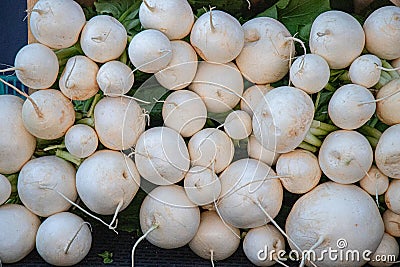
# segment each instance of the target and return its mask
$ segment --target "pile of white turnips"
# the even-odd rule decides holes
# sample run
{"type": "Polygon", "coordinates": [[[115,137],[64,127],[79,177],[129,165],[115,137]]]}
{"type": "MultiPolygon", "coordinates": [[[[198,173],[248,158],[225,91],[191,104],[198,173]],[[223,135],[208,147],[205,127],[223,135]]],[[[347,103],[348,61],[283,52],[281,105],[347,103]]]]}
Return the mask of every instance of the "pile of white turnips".
{"type": "MultiPolygon", "coordinates": [[[[257,17],[241,25],[237,19],[223,11],[212,9],[196,19],[187,0],[145,0],[139,8],[139,20],[144,29],[130,40],[124,27],[117,19],[107,15],[97,15],[87,21],[80,5],[71,0],[39,0],[30,14],[30,30],[39,43],[26,45],[16,54],[14,71],[24,85],[37,90],[24,100],[12,95],[0,95],[0,203],[6,203],[12,193],[17,192],[22,204],[4,204],[0,206],[0,259],[2,263],[14,263],[28,255],[35,247],[42,258],[51,265],[68,266],[80,262],[90,250],[92,241],[90,224],[69,211],[73,205],[112,230],[117,231],[118,214],[129,205],[139,190],[141,177],[158,186],[147,194],[140,209],[140,226],[145,238],[157,247],[171,249],[188,245],[194,253],[205,259],[220,261],[230,257],[242,243],[245,255],[256,266],[269,266],[282,261],[275,252],[265,259],[259,258],[259,250],[267,249],[284,250],[286,240],[291,248],[300,252],[312,249],[319,255],[330,248],[338,249],[337,240],[346,239],[347,245],[342,251],[371,251],[371,266],[389,266],[393,263],[373,261],[381,255],[399,255],[399,246],[394,237],[400,237],[400,147],[400,77],[396,71],[382,66],[382,60],[390,61],[393,67],[400,67],[400,7],[385,6],[370,14],[363,26],[352,16],[341,11],[328,11],[321,14],[313,22],[309,39],[310,54],[296,55],[294,42],[301,42],[291,35],[284,25],[273,18],[257,17]],[[153,74],[159,84],[172,92],[162,103],[163,127],[146,128],[147,112],[140,100],[126,95],[133,87],[135,70],[153,74]],[[311,95],[320,92],[329,82],[331,70],[348,69],[349,83],[337,89],[330,100],[327,112],[333,124],[330,131],[325,131],[314,120],[315,107],[311,95]],[[381,136],[374,151],[367,137],[356,131],[376,114],[380,121],[390,126],[381,136]],[[88,116],[93,119],[94,125],[79,124],[72,100],[89,100],[99,93],[101,89],[102,94],[88,116]],[[292,207],[283,230],[274,220],[281,210],[284,190],[302,195],[292,207]],[[61,154],[33,157],[38,142],[63,138],[61,154]],[[310,128],[327,134],[317,154],[298,147],[310,134],[310,128]],[[78,42],[84,54],[69,58],[61,74],[55,50],[71,47],[78,42]],[[208,115],[225,113],[226,119],[219,128],[205,128],[208,115]],[[245,140],[248,154],[244,159],[233,160],[238,140],[245,140]],[[388,208],[381,217],[375,198],[383,194],[388,208]],[[134,69],[118,60],[126,48],[134,69]],[[291,85],[272,88],[272,84],[288,75],[291,85]],[[382,71],[392,80],[378,90],[374,86],[382,81],[382,71]],[[6,176],[18,173],[17,189],[13,188],[6,176]],[[96,215],[115,215],[109,224],[96,215]],[[332,181],[320,183],[322,173],[332,181]],[[57,81],[60,90],[49,88],[57,81]],[[245,79],[255,85],[245,88],[245,79]],[[181,39],[190,36],[190,43],[181,39]],[[68,157],[80,160],[68,162],[68,157]],[[78,206],[78,198],[85,207],[78,206]],[[129,156],[122,152],[133,151],[129,156]]],[[[362,258],[357,261],[335,261],[327,257],[319,261],[303,256],[298,262],[312,266],[362,266],[368,261],[362,258]]]]}

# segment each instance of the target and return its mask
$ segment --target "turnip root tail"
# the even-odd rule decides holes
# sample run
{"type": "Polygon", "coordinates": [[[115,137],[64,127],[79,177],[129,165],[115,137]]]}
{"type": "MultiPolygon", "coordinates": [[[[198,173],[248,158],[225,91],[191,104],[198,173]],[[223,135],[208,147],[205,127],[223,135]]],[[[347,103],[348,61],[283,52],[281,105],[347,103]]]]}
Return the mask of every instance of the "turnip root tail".
{"type": "Polygon", "coordinates": [[[92,232],[92,228],[90,224],[91,223],[85,222],[83,222],[78,229],[72,238],[68,243],[65,249],[64,250],[64,254],[67,254],[70,247],[73,242],[76,238],[83,226],[86,224],[88,225],[91,232],[92,232]]]}
{"type": "MultiPolygon", "coordinates": [[[[290,241],[299,251],[303,251],[302,250],[285,232],[277,223],[268,213],[262,206],[260,200],[256,199],[258,200],[252,200],[260,209],[270,221],[281,233],[284,237],[286,237],[288,241],[290,241]]],[[[318,267],[311,261],[310,262],[314,267],[318,267]]]]}
{"type": "Polygon", "coordinates": [[[123,205],[123,201],[122,198],[120,202],[119,202],[114,214],[113,218],[109,225],[114,229],[117,227],[118,223],[118,221],[117,216],[120,210],[123,205]],[[112,226],[114,224],[115,222],[115,226],[112,226]]]}
{"type": "Polygon", "coordinates": [[[87,215],[97,220],[106,226],[111,230],[112,230],[117,234],[119,233],[115,230],[116,226],[114,227],[110,224],[108,224],[98,217],[90,213],[68,198],[63,194],[57,190],[53,188],[46,186],[42,186],[39,188],[52,190],[58,194],[67,201],[67,202],[76,207],[87,215]]]}
{"type": "Polygon", "coordinates": [[[372,101],[369,101],[361,102],[357,105],[362,105],[367,104],[379,102],[387,99],[399,93],[400,91],[400,90],[397,90],[388,95],[381,98],[376,99],[372,101]]]}
{"type": "Polygon", "coordinates": [[[215,31],[215,26],[213,25],[212,14],[212,10],[216,8],[215,7],[211,7],[210,5],[210,25],[211,31],[215,31]]]}
{"type": "Polygon", "coordinates": [[[8,72],[18,70],[22,70],[20,69],[15,67],[11,67],[6,69],[0,70],[0,73],[8,72]]]}
{"type": "Polygon", "coordinates": [[[215,266],[214,263],[214,258],[213,260],[214,256],[214,251],[212,250],[210,250],[210,254],[211,254],[210,258],[211,262],[211,266],[214,267],[215,266]]]}
{"type": "Polygon", "coordinates": [[[144,236],[142,236],[137,240],[132,249],[131,255],[132,267],[134,267],[134,256],[135,250],[137,246],[142,240],[146,238],[147,235],[151,233],[151,232],[159,227],[159,225],[158,224],[154,224],[142,235],[144,236]]]}
{"type": "Polygon", "coordinates": [[[35,101],[26,93],[19,89],[15,86],[7,82],[1,78],[0,77],[0,82],[1,82],[10,87],[17,92],[28,99],[32,104],[36,113],[37,114],[39,118],[43,118],[43,114],[40,110],[35,101]]]}
{"type": "Polygon", "coordinates": [[[144,5],[149,9],[149,11],[153,12],[155,10],[155,6],[151,6],[146,0],[143,0],[144,5]]]}
{"type": "Polygon", "coordinates": [[[251,4],[250,0],[246,0],[246,1],[248,4],[248,10],[252,9],[251,8],[251,4]]]}
{"type": "Polygon", "coordinates": [[[305,261],[306,259],[310,260],[309,258],[309,254],[316,248],[323,243],[325,239],[324,236],[320,236],[316,243],[309,249],[308,249],[306,253],[302,259],[299,267],[304,267],[305,261]]]}

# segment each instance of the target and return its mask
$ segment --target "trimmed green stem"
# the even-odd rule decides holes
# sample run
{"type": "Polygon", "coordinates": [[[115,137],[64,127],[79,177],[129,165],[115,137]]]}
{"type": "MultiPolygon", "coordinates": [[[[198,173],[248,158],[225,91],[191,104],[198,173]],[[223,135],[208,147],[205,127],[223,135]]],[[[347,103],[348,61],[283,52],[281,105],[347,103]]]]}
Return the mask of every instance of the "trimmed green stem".
{"type": "Polygon", "coordinates": [[[7,178],[9,181],[11,185],[12,193],[16,193],[17,191],[18,174],[12,174],[8,176],[7,177],[7,178]]]}
{"type": "MultiPolygon", "coordinates": [[[[389,71],[388,73],[392,78],[393,79],[398,79],[400,78],[400,74],[396,71],[389,71]]],[[[393,69],[393,67],[390,63],[385,60],[381,60],[382,64],[382,67],[389,69],[393,69]]]]}
{"type": "Polygon", "coordinates": [[[332,92],[336,91],[336,88],[332,85],[329,83],[325,86],[325,89],[332,92]]]}
{"type": "Polygon", "coordinates": [[[66,147],[65,144],[60,144],[58,145],[54,145],[44,148],[43,151],[47,151],[57,149],[62,149],[66,147]]]}
{"type": "Polygon", "coordinates": [[[366,124],[364,125],[358,129],[359,132],[364,135],[367,136],[374,137],[372,138],[379,139],[381,137],[382,133],[378,130],[366,124]]]}
{"type": "Polygon", "coordinates": [[[142,1],[135,1],[134,4],[133,4],[122,14],[118,20],[118,21],[122,23],[126,18],[126,17],[132,13],[132,11],[133,11],[139,8],[142,1]]]}
{"type": "Polygon", "coordinates": [[[78,166],[81,164],[82,160],[81,158],[76,157],[69,153],[69,152],[58,149],[56,152],[56,156],[68,161],[78,166]]]}
{"type": "Polygon", "coordinates": [[[92,102],[89,110],[86,116],[87,117],[92,117],[93,115],[94,109],[96,105],[101,99],[101,94],[96,94],[92,102]]]}
{"type": "Polygon", "coordinates": [[[306,142],[316,147],[320,147],[322,145],[322,141],[308,131],[304,140],[304,142],[306,142]]]}
{"type": "Polygon", "coordinates": [[[322,130],[329,132],[332,132],[338,130],[339,128],[333,125],[319,121],[315,120],[313,120],[311,126],[313,128],[319,129],[322,130]]]}
{"type": "Polygon", "coordinates": [[[315,128],[310,128],[310,133],[316,136],[325,136],[329,134],[330,133],[326,131],[321,129],[315,128]]]}
{"type": "Polygon", "coordinates": [[[313,153],[317,152],[318,150],[318,148],[305,142],[303,142],[297,147],[304,149],[313,153]]]}
{"type": "Polygon", "coordinates": [[[75,123],[78,124],[84,124],[88,126],[93,127],[95,126],[94,121],[94,119],[92,118],[85,118],[80,120],[79,120],[75,123]]]}
{"type": "Polygon", "coordinates": [[[369,136],[365,136],[369,142],[372,148],[375,149],[378,143],[379,139],[377,139],[373,137],[369,136]]]}

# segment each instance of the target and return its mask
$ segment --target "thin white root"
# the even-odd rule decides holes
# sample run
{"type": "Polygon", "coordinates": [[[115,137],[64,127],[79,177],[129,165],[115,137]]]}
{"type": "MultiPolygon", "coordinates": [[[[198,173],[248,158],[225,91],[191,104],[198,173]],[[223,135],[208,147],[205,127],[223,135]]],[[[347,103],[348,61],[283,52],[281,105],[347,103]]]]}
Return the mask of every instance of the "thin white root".
{"type": "Polygon", "coordinates": [[[17,70],[21,70],[15,67],[11,67],[9,68],[5,68],[7,69],[0,70],[0,73],[8,72],[17,70]]]}
{"type": "Polygon", "coordinates": [[[210,7],[210,25],[211,31],[215,31],[215,26],[213,25],[212,14],[212,10],[216,8],[217,7],[211,7],[210,5],[209,9],[210,7]]]}
{"type": "Polygon", "coordinates": [[[211,266],[214,267],[215,266],[214,263],[214,258],[213,260],[214,256],[214,251],[212,250],[210,250],[210,254],[211,254],[210,258],[211,262],[211,266]]]}
{"type": "MultiPolygon", "coordinates": [[[[281,233],[284,237],[286,237],[288,241],[290,241],[299,251],[303,251],[302,250],[285,232],[276,222],[268,213],[262,206],[259,200],[256,201],[252,200],[260,209],[270,221],[281,233]]],[[[310,262],[314,267],[318,267],[311,261],[310,262]]]]}
{"type": "Polygon", "coordinates": [[[110,226],[112,226],[112,228],[116,229],[118,224],[118,221],[117,216],[120,210],[123,205],[123,200],[121,200],[118,204],[118,205],[115,211],[112,221],[110,222],[110,226]],[[115,226],[112,225],[115,223],[115,226]]]}
{"type": "Polygon", "coordinates": [[[76,238],[78,234],[84,225],[86,224],[90,227],[89,228],[91,232],[92,230],[90,223],[86,222],[83,222],[72,238],[68,243],[65,249],[64,250],[64,254],[67,254],[70,247],[73,242],[76,238]]]}
{"type": "Polygon", "coordinates": [[[310,262],[309,255],[315,248],[316,248],[324,242],[325,238],[324,236],[320,236],[316,243],[308,250],[307,251],[302,259],[299,267],[304,267],[305,261],[308,259],[310,262]]]}
{"type": "Polygon", "coordinates": [[[5,84],[10,87],[17,92],[28,99],[32,104],[36,113],[37,114],[39,118],[43,118],[43,114],[40,110],[36,103],[29,95],[12,84],[11,84],[7,82],[1,78],[0,77],[0,82],[4,83],[5,84]]]}
{"type": "Polygon", "coordinates": [[[239,239],[241,239],[239,235],[235,233],[235,232],[224,220],[221,215],[217,206],[217,204],[215,200],[214,201],[214,206],[216,211],[218,215],[221,219],[224,225],[239,239]]]}
{"type": "Polygon", "coordinates": [[[374,103],[385,100],[399,93],[400,91],[400,90],[396,90],[398,91],[395,91],[388,95],[384,97],[376,99],[372,101],[369,101],[361,102],[357,105],[361,105],[374,103]]]}
{"type": "Polygon", "coordinates": [[[90,213],[71,200],[62,193],[55,189],[47,186],[41,186],[40,188],[44,189],[48,189],[52,190],[58,194],[63,198],[69,203],[83,212],[87,215],[100,222],[106,226],[111,230],[112,230],[117,234],[119,233],[109,224],[108,224],[98,217],[90,213]]]}
{"type": "Polygon", "coordinates": [[[106,93],[103,95],[107,96],[116,97],[118,96],[128,98],[136,101],[142,103],[146,104],[150,104],[152,103],[144,100],[139,99],[135,97],[130,96],[122,94],[114,93],[106,93]]]}
{"type": "Polygon", "coordinates": [[[157,224],[152,225],[138,240],[137,240],[132,249],[131,255],[132,267],[134,267],[134,256],[135,250],[138,245],[142,240],[146,238],[148,234],[149,234],[154,230],[158,228],[160,226],[157,224]]]}
{"type": "Polygon", "coordinates": [[[387,68],[380,66],[376,65],[376,69],[377,68],[384,71],[395,71],[400,70],[400,67],[394,68],[387,68]]]}
{"type": "Polygon", "coordinates": [[[251,2],[248,0],[246,0],[246,1],[248,5],[248,10],[252,9],[251,8],[251,2]]]}

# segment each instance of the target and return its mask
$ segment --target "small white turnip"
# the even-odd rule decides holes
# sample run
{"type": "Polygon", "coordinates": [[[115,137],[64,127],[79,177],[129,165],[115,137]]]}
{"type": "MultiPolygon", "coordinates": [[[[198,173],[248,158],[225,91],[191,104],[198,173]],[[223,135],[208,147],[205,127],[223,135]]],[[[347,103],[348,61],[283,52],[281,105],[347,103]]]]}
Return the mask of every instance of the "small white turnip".
{"type": "Polygon", "coordinates": [[[114,96],[118,96],[123,95],[129,92],[132,87],[134,83],[134,76],[131,69],[125,64],[119,61],[114,60],[104,63],[100,68],[97,74],[96,79],[98,85],[105,95],[114,96]]]}
{"type": "Polygon", "coordinates": [[[252,118],[253,114],[253,113],[257,106],[262,100],[265,94],[272,90],[274,88],[268,84],[265,85],[254,85],[250,87],[245,90],[242,97],[243,97],[240,102],[240,106],[241,110],[246,111],[252,118]]]}
{"type": "Polygon", "coordinates": [[[224,130],[228,136],[232,138],[232,139],[239,140],[247,138],[252,132],[252,121],[250,116],[247,112],[240,110],[230,112],[223,123],[224,127],[224,130]]]}
{"type": "Polygon", "coordinates": [[[71,127],[67,132],[65,136],[65,144],[66,148],[70,154],[76,157],[81,158],[85,158],[91,155],[96,151],[98,144],[98,138],[96,133],[94,129],[89,126],[82,124],[78,124],[71,127]]]}
{"type": "Polygon", "coordinates": [[[400,142],[399,138],[400,132],[400,123],[392,126],[385,130],[379,140],[375,150],[375,159],[376,165],[380,171],[389,177],[393,178],[400,179],[400,142]]]}

